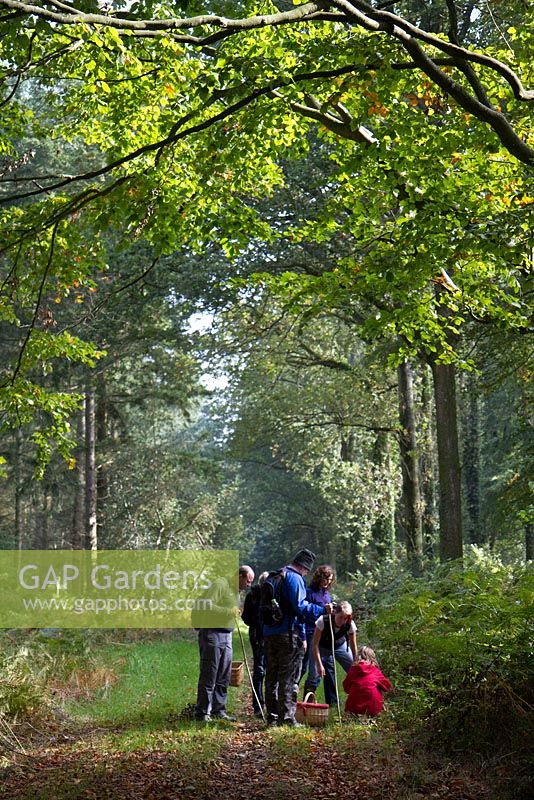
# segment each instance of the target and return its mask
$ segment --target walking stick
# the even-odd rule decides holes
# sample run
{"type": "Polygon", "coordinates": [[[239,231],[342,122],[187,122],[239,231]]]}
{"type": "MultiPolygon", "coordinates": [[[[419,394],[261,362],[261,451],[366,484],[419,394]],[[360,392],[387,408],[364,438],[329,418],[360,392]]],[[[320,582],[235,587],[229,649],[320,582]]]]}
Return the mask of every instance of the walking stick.
{"type": "Polygon", "coordinates": [[[240,621],[239,615],[236,614],[237,622],[237,628],[241,644],[243,655],[244,662],[252,691],[257,703],[261,713],[262,718],[264,722],[266,721],[263,708],[255,689],[246,654],[244,641],[243,638],[239,623],[240,621]]]}
{"type": "Polygon", "coordinates": [[[337,678],[337,674],[335,654],[335,643],[333,625],[332,619],[332,615],[329,615],[330,628],[331,632],[332,640],[332,650],[334,673],[334,679],[336,695],[338,715],[338,720],[341,725],[342,720],[340,706],[338,685],[337,678]]]}

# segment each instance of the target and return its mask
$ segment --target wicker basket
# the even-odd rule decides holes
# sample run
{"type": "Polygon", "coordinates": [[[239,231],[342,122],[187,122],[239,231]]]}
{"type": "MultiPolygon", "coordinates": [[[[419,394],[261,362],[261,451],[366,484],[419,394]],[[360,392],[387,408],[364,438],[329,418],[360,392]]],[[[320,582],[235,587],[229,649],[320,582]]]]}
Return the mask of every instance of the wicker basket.
{"type": "Polygon", "coordinates": [[[237,662],[232,662],[231,673],[230,686],[238,686],[242,683],[244,676],[244,662],[240,661],[235,661],[237,662]]]}
{"type": "Polygon", "coordinates": [[[317,703],[313,692],[308,692],[304,698],[304,702],[297,702],[297,708],[295,716],[296,721],[314,727],[321,727],[326,725],[329,717],[329,705],[325,704],[317,703]]]}

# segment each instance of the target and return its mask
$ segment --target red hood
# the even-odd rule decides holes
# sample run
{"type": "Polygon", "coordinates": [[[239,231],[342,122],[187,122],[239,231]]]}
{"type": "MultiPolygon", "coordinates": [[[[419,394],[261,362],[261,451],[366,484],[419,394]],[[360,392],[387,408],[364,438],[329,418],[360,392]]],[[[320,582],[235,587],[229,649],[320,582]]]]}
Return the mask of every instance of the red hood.
{"type": "Polygon", "coordinates": [[[372,673],[376,669],[375,665],[368,661],[360,661],[353,666],[354,671],[362,675],[366,675],[372,673]]]}

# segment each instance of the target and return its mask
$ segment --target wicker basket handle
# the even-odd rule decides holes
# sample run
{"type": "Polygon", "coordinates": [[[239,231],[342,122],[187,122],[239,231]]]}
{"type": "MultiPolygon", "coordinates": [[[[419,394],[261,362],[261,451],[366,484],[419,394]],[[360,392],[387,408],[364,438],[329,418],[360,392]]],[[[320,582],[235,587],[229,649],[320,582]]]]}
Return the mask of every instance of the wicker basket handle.
{"type": "Polygon", "coordinates": [[[314,703],[316,702],[316,698],[314,692],[310,691],[309,690],[304,697],[304,701],[302,702],[306,703],[311,702],[309,703],[314,703]]]}

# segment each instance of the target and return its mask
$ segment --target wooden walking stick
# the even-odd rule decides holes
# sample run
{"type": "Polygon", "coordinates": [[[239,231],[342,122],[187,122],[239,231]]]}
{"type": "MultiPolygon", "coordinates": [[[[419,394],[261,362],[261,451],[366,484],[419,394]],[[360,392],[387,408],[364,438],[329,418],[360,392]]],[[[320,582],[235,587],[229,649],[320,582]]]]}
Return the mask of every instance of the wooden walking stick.
{"type": "Polygon", "coordinates": [[[262,718],[264,722],[266,721],[264,711],[255,689],[246,654],[244,641],[243,638],[239,623],[241,618],[236,613],[237,624],[237,628],[241,644],[243,655],[244,662],[252,691],[257,703],[261,713],[262,718]]]}
{"type": "Polygon", "coordinates": [[[334,680],[336,695],[338,715],[338,720],[341,725],[342,720],[339,697],[339,692],[338,688],[337,675],[336,663],[335,654],[335,642],[333,626],[332,617],[330,613],[329,617],[330,627],[332,639],[332,652],[333,660],[334,676],[334,680]]]}

